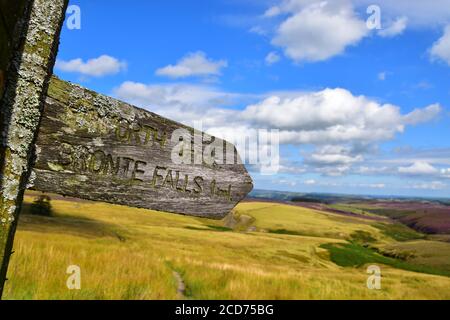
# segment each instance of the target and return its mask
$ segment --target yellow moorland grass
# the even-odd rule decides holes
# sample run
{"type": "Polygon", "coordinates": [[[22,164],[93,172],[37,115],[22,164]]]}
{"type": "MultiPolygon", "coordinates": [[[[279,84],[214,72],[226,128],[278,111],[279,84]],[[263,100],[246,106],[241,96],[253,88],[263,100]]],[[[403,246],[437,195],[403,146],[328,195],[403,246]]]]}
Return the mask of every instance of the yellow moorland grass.
{"type": "Polygon", "coordinates": [[[409,260],[414,263],[426,265],[433,267],[441,267],[450,270],[450,245],[448,242],[434,241],[426,241],[421,240],[417,241],[412,241],[388,244],[380,247],[381,249],[393,253],[408,254],[412,255],[409,260]]]}
{"type": "MultiPolygon", "coordinates": [[[[368,290],[366,268],[342,268],[330,261],[327,250],[320,248],[320,244],[345,242],[356,230],[365,231],[384,244],[393,243],[367,220],[321,212],[294,206],[269,203],[240,203],[234,211],[235,220],[250,216],[251,228],[239,231],[224,228],[224,222],[94,202],[62,200],[52,200],[55,217],[40,217],[23,214],[20,220],[5,293],[5,299],[176,299],[180,298],[199,299],[450,299],[450,278],[405,271],[383,266],[382,290],[368,290]],[[78,265],[81,269],[81,290],[69,290],[66,286],[68,265],[78,265]],[[187,287],[183,297],[177,293],[178,284],[174,271],[180,275],[187,287]]],[[[25,197],[25,204],[32,202],[32,193],[25,197]]]]}

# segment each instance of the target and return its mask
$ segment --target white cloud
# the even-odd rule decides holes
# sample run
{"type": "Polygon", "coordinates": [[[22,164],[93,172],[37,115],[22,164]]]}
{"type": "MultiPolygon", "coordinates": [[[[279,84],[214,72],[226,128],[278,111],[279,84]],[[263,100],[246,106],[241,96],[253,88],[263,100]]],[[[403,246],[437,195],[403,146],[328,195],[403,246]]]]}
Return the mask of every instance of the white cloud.
{"type": "Polygon", "coordinates": [[[268,53],[266,57],[265,56],[265,61],[267,65],[271,65],[276,63],[280,61],[280,57],[277,53],[272,51],[273,52],[268,53]]]}
{"type": "Polygon", "coordinates": [[[113,95],[132,104],[145,108],[174,120],[178,121],[191,125],[195,121],[202,120],[204,125],[208,127],[213,127],[228,126],[227,119],[232,119],[236,116],[235,111],[226,109],[227,106],[245,103],[249,100],[255,99],[255,97],[232,93],[224,92],[214,87],[205,85],[196,85],[180,83],[164,84],[153,84],[149,85],[130,81],[126,81],[113,90],[113,95]]]}
{"type": "Polygon", "coordinates": [[[442,111],[442,107],[438,104],[433,104],[421,109],[417,109],[406,115],[404,118],[406,124],[415,125],[415,124],[427,122],[432,120],[436,118],[442,111]]]}
{"type": "Polygon", "coordinates": [[[321,154],[313,153],[310,157],[310,161],[312,161],[317,164],[324,164],[328,165],[340,163],[344,164],[362,161],[363,159],[360,155],[353,157],[349,155],[341,154],[321,154]]]}
{"type": "Polygon", "coordinates": [[[318,182],[317,181],[313,179],[310,179],[303,182],[305,185],[314,185],[318,182]]]}
{"type": "Polygon", "coordinates": [[[445,62],[450,66],[450,24],[445,28],[443,36],[436,42],[434,44],[430,50],[430,52],[432,60],[441,60],[445,62]]]}
{"type": "Polygon", "coordinates": [[[113,57],[106,55],[101,55],[99,58],[90,59],[85,62],[80,58],[67,61],[61,60],[57,60],[55,66],[56,69],[66,72],[72,72],[81,74],[86,76],[90,76],[99,77],[109,75],[116,74],[126,69],[127,65],[125,61],[120,61],[113,57]]]}
{"type": "Polygon", "coordinates": [[[381,82],[382,81],[386,80],[387,74],[387,72],[382,72],[378,73],[378,78],[381,82]]]}
{"type": "Polygon", "coordinates": [[[369,184],[368,187],[376,189],[383,189],[387,186],[385,184],[381,183],[377,184],[369,184]]]}
{"type": "Polygon", "coordinates": [[[387,28],[381,30],[377,33],[382,37],[386,37],[387,38],[394,37],[403,33],[407,26],[408,18],[403,16],[398,18],[387,28]]]}
{"type": "Polygon", "coordinates": [[[119,86],[114,92],[118,97],[126,100],[138,105],[157,105],[161,107],[166,106],[182,105],[193,106],[200,103],[203,106],[211,106],[210,101],[224,97],[226,94],[212,87],[199,85],[192,85],[179,83],[163,85],[154,84],[152,85],[148,85],[138,82],[126,81],[119,86]]]}
{"type": "Polygon", "coordinates": [[[250,105],[242,112],[241,117],[257,127],[280,129],[280,140],[285,143],[304,144],[338,144],[352,142],[362,142],[367,143],[392,139],[396,133],[402,133],[406,124],[415,124],[433,119],[440,111],[440,107],[435,105],[422,109],[417,109],[407,115],[402,115],[399,107],[389,104],[380,104],[363,96],[355,96],[350,92],[344,89],[337,88],[308,93],[299,93],[293,98],[284,98],[280,95],[273,95],[256,104],[250,105]]]}
{"type": "Polygon", "coordinates": [[[313,62],[326,60],[332,57],[343,53],[346,48],[359,42],[368,32],[365,22],[356,16],[350,3],[340,1],[332,3],[325,1],[319,3],[307,1],[293,1],[285,3],[284,9],[292,14],[278,27],[275,36],[272,41],[274,45],[282,47],[286,55],[297,62],[308,61],[313,62]]]}
{"type": "Polygon", "coordinates": [[[297,182],[286,179],[278,179],[280,180],[276,180],[272,182],[278,184],[283,185],[287,185],[293,187],[295,187],[297,184],[297,182]]]}
{"type": "Polygon", "coordinates": [[[388,173],[390,168],[386,166],[360,166],[360,167],[355,169],[355,173],[361,174],[364,175],[374,175],[372,174],[378,175],[388,173]]]}
{"type": "Polygon", "coordinates": [[[383,18],[392,19],[399,16],[406,16],[408,19],[408,24],[411,24],[415,27],[431,27],[444,24],[450,22],[450,0],[435,0],[431,1],[417,0],[378,0],[374,2],[373,0],[351,0],[355,5],[364,8],[374,3],[380,6],[383,18]]]}
{"type": "Polygon", "coordinates": [[[263,16],[263,17],[270,18],[268,17],[273,17],[277,16],[282,13],[282,12],[281,8],[277,6],[273,6],[266,10],[263,16]]]}
{"type": "MultiPolygon", "coordinates": [[[[274,46],[283,47],[285,55],[297,62],[313,62],[326,60],[342,53],[350,46],[355,45],[362,39],[370,33],[365,23],[367,6],[374,4],[372,0],[337,0],[333,1],[311,0],[279,0],[277,4],[267,9],[263,16],[267,20],[273,24],[277,24],[272,42],[274,46]]],[[[422,29],[440,27],[450,24],[450,0],[433,0],[432,3],[420,0],[379,0],[376,4],[381,8],[382,18],[382,25],[388,25],[385,29],[379,30],[378,35],[382,37],[393,37],[401,34],[408,28],[422,29]]],[[[450,65],[450,31],[446,31],[444,36],[430,49],[433,59],[441,59],[450,65]]]]}
{"type": "MultiPolygon", "coordinates": [[[[307,170],[330,176],[341,176],[350,172],[365,174],[376,171],[368,167],[362,167],[359,172],[353,171],[353,166],[366,160],[365,154],[371,154],[379,143],[393,139],[395,135],[403,132],[407,126],[430,120],[437,115],[441,108],[431,107],[419,109],[407,114],[402,114],[399,107],[389,104],[382,104],[363,96],[356,96],[344,89],[326,89],[315,92],[280,92],[261,95],[248,95],[225,92],[215,87],[203,85],[191,85],[180,83],[171,84],[149,85],[133,82],[125,82],[113,92],[118,98],[148,109],[171,119],[190,125],[195,121],[202,120],[203,130],[232,142],[239,141],[243,137],[253,136],[252,132],[260,128],[279,130],[280,144],[310,145],[302,155],[305,165],[280,165],[280,172],[291,174],[301,174],[307,170]],[[237,105],[248,105],[243,109],[228,108],[237,105]]],[[[399,170],[396,167],[390,171],[384,168],[382,173],[411,173],[422,164],[399,170]]]]}
{"type": "Polygon", "coordinates": [[[398,171],[403,174],[416,175],[433,175],[437,173],[439,171],[434,167],[426,162],[419,161],[414,163],[410,166],[406,167],[399,167],[398,171]]]}
{"type": "Polygon", "coordinates": [[[415,184],[411,187],[414,189],[431,190],[441,190],[446,188],[447,186],[448,185],[444,183],[439,181],[433,181],[429,183],[421,183],[415,184]]]}
{"type": "MultiPolygon", "coordinates": [[[[149,85],[127,81],[117,88],[113,93],[119,98],[140,106],[148,106],[167,116],[183,122],[200,119],[207,120],[207,126],[216,128],[220,131],[230,128],[231,132],[237,132],[237,127],[247,130],[254,128],[279,129],[281,143],[325,145],[339,145],[351,143],[361,143],[365,144],[390,140],[398,133],[404,132],[405,126],[428,121],[437,116],[441,109],[437,104],[421,109],[417,109],[408,114],[402,114],[399,107],[389,104],[380,104],[363,96],[356,96],[344,89],[326,89],[315,92],[282,92],[268,95],[244,95],[225,92],[210,86],[179,84],[149,85]],[[255,101],[259,102],[249,104],[242,110],[232,110],[225,107],[255,101]]],[[[349,155],[348,149],[332,150],[327,148],[328,154],[333,151],[336,155],[346,151],[345,155],[349,155]]]]}
{"type": "Polygon", "coordinates": [[[410,146],[406,146],[394,149],[395,154],[395,158],[386,160],[383,161],[386,163],[397,164],[412,163],[420,161],[429,163],[433,165],[450,166],[450,148],[445,147],[437,148],[421,148],[417,149],[410,146]]]}
{"type": "Polygon", "coordinates": [[[349,148],[344,146],[338,145],[328,145],[319,148],[314,152],[310,155],[306,157],[305,162],[308,164],[312,164],[316,166],[320,166],[341,165],[347,165],[362,161],[363,157],[358,154],[354,155],[349,148]]]}
{"type": "Polygon", "coordinates": [[[160,69],[156,70],[156,74],[162,76],[166,76],[172,78],[182,78],[194,76],[215,76],[220,75],[222,68],[227,67],[227,61],[223,60],[214,61],[207,58],[205,52],[197,51],[199,52],[190,53],[178,61],[176,65],[169,65],[160,69]]]}
{"type": "Polygon", "coordinates": [[[446,178],[450,178],[450,168],[444,168],[446,169],[441,169],[441,175],[446,178]]]}
{"type": "Polygon", "coordinates": [[[279,173],[284,173],[288,174],[297,175],[305,173],[307,171],[304,167],[296,165],[286,165],[280,164],[279,167],[279,173]]]}
{"type": "Polygon", "coordinates": [[[260,26],[254,26],[250,28],[249,31],[251,33],[257,34],[263,36],[267,34],[267,31],[260,26]]]}
{"type": "Polygon", "coordinates": [[[349,173],[351,166],[349,165],[337,165],[333,164],[333,165],[316,168],[316,170],[315,171],[321,174],[326,176],[337,177],[343,176],[349,173]]]}
{"type": "Polygon", "coordinates": [[[430,89],[434,87],[433,84],[425,80],[423,80],[412,86],[416,89],[426,90],[430,89]]]}

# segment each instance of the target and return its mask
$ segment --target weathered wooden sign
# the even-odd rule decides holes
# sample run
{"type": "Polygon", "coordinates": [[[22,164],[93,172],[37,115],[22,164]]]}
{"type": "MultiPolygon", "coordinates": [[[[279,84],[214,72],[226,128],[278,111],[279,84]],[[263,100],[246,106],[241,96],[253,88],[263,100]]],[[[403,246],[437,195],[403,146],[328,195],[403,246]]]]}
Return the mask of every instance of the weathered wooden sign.
{"type": "Polygon", "coordinates": [[[252,190],[252,180],[241,161],[234,146],[226,142],[150,112],[53,77],[50,83],[43,116],[36,145],[37,157],[34,169],[33,186],[40,191],[53,192],[85,199],[105,201],[118,204],[211,218],[222,218],[241,200],[252,190]]]}

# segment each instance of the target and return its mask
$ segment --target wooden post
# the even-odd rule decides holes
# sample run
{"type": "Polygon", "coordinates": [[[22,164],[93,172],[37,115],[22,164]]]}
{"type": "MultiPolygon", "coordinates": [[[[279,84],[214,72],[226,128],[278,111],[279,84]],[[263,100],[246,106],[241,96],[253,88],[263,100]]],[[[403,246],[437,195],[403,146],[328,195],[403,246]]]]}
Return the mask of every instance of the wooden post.
{"type": "Polygon", "coordinates": [[[31,170],[33,150],[43,109],[45,98],[59,43],[59,37],[64,18],[68,0],[0,0],[0,92],[1,96],[0,111],[0,124],[1,128],[0,145],[0,255],[1,262],[0,277],[0,298],[3,292],[16,228],[24,192],[31,170]]]}

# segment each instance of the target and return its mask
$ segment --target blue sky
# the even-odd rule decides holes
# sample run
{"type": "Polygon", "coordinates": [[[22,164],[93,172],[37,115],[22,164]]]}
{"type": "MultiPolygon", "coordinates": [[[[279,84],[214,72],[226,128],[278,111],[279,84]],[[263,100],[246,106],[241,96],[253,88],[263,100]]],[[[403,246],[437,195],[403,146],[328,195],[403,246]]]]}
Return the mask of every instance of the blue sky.
{"type": "Polygon", "coordinates": [[[312,0],[262,0],[133,1],[79,0],[70,2],[81,9],[81,29],[72,29],[66,24],[63,29],[55,73],[62,78],[188,124],[202,118],[204,127],[214,133],[244,134],[255,129],[277,129],[280,133],[280,170],[275,175],[263,175],[253,167],[249,167],[257,188],[294,191],[433,196],[448,196],[450,189],[450,16],[450,0],[424,1],[378,0],[380,28],[369,28],[366,21],[377,22],[374,11],[366,12],[373,1],[359,0],[318,1],[312,0]]]}

